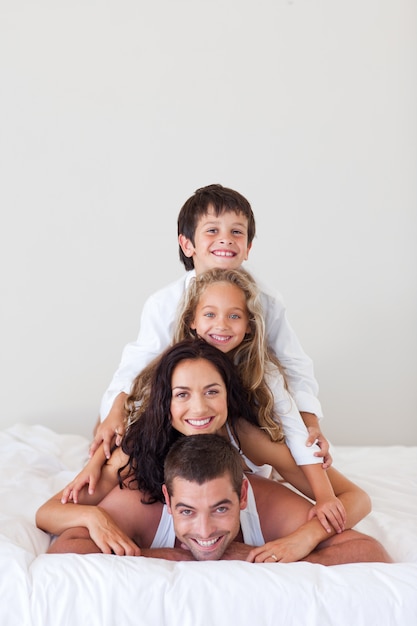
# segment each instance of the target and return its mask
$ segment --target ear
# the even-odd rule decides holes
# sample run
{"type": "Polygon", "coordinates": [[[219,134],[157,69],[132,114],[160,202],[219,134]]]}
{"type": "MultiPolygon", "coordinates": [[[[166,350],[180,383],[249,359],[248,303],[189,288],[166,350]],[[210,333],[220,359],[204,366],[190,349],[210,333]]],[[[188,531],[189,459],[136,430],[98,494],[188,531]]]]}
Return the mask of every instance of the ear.
{"type": "Polygon", "coordinates": [[[243,510],[247,508],[248,500],[248,479],[244,477],[242,484],[241,492],[240,497],[240,510],[243,510]]]}
{"type": "Polygon", "coordinates": [[[189,239],[184,235],[180,234],[178,238],[178,241],[183,253],[187,257],[191,258],[193,255],[195,251],[194,245],[192,243],[190,239],[189,239]]]}
{"type": "Polygon", "coordinates": [[[172,514],[170,503],[170,498],[165,484],[163,484],[162,487],[162,489],[165,500],[166,505],[169,513],[172,514]]]}
{"type": "Polygon", "coordinates": [[[252,243],[249,243],[247,247],[247,251],[246,255],[245,260],[248,260],[250,249],[251,251],[252,243]]]}

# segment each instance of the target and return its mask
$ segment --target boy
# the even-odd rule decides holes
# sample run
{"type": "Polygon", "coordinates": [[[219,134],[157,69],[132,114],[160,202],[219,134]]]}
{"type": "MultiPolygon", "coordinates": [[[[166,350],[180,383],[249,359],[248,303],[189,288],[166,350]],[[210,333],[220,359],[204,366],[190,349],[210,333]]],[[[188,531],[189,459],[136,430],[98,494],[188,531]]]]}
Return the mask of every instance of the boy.
{"type": "MultiPolygon", "coordinates": [[[[101,402],[100,413],[101,424],[97,428],[90,450],[91,456],[103,441],[105,457],[110,457],[110,444],[116,432],[116,444],[124,430],[125,411],[124,403],[134,378],[152,359],[156,357],[171,343],[178,305],[193,276],[211,268],[237,269],[247,260],[255,234],[255,219],[249,202],[240,193],[220,185],[210,185],[197,190],[185,203],[178,216],[178,237],[180,259],[188,272],[182,278],[155,293],[145,302],[137,341],[126,346],[119,366],[101,402]]],[[[318,419],[322,414],[320,403],[317,397],[318,385],[314,377],[312,361],[304,352],[286,317],[285,307],[280,300],[263,291],[263,304],[268,341],[284,369],[290,391],[307,427],[309,434],[307,445],[317,442],[321,449],[324,469],[331,464],[327,441],[321,432],[318,419]]]]}

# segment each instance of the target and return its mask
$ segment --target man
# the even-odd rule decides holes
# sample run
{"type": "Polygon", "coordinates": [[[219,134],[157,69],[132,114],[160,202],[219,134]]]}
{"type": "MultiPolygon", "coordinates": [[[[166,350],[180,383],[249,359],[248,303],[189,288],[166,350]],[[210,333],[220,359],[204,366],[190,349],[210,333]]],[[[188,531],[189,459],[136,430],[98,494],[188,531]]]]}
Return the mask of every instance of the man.
{"type": "MultiPolygon", "coordinates": [[[[244,477],[239,453],[227,440],[217,435],[181,437],[170,450],[165,463],[165,483],[163,488],[166,504],[146,504],[140,500],[140,491],[115,488],[99,505],[138,547],[131,551],[122,546],[120,554],[132,554],[174,560],[201,560],[237,559],[253,562],[289,562],[301,560],[328,565],[355,562],[375,561],[392,562],[384,548],[374,539],[352,530],[328,537],[318,519],[307,520],[311,504],[279,483],[257,476],[244,477]]],[[[91,537],[86,527],[65,530],[52,545],[49,552],[74,552],[85,553],[102,551],[91,537]]]]}

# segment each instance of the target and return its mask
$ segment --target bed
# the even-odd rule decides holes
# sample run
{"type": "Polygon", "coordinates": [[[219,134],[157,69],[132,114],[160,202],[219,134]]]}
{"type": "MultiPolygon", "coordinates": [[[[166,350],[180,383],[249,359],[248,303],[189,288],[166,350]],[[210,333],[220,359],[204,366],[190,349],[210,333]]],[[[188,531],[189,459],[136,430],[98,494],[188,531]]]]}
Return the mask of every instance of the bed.
{"type": "Polygon", "coordinates": [[[43,426],[18,424],[0,432],[1,499],[0,528],[0,620],[1,626],[112,626],[116,624],[142,626],[159,625],[181,626],[237,624],[241,626],[286,625],[343,625],[413,626],[417,625],[417,447],[338,447],[334,448],[335,466],[364,488],[372,497],[374,511],[356,527],[381,541],[395,560],[394,564],[370,563],[327,567],[305,563],[279,564],[253,564],[236,561],[197,563],[180,563],[140,557],[120,557],[109,555],[47,555],[50,536],[35,527],[35,512],[42,503],[66,484],[87,460],[88,440],[82,436],[57,433],[43,426]]]}

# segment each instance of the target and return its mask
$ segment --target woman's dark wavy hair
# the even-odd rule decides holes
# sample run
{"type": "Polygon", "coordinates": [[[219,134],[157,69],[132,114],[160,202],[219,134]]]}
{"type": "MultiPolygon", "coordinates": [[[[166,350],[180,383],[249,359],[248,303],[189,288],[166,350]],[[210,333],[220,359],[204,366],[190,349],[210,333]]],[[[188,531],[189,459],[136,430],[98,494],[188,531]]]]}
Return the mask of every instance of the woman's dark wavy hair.
{"type": "Polygon", "coordinates": [[[171,381],[174,369],[181,361],[204,359],[212,363],[222,377],[227,391],[227,407],[228,423],[237,441],[235,426],[238,419],[242,418],[259,427],[256,414],[252,409],[248,400],[248,395],[241,383],[234,365],[227,355],[204,341],[199,339],[186,339],[167,349],[162,355],[152,374],[149,401],[145,410],[138,419],[129,426],[123,440],[122,449],[128,456],[128,462],[119,471],[119,480],[120,486],[124,482],[146,494],[145,502],[151,504],[158,501],[164,502],[162,491],[165,458],[172,444],[183,435],[172,427],[170,408],[172,393],[171,381]],[[127,475],[123,474],[127,468],[127,475]]]}

